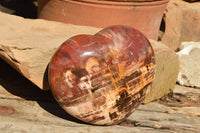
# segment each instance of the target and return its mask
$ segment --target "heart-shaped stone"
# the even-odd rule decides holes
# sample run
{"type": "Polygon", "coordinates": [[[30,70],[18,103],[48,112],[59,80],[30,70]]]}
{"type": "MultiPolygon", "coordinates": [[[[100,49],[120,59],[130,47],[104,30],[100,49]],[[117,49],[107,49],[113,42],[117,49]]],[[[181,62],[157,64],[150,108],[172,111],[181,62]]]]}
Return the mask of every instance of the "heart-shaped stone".
{"type": "Polygon", "coordinates": [[[73,116],[85,122],[100,125],[108,125],[117,124],[130,115],[140,104],[145,98],[147,91],[150,87],[154,78],[155,70],[155,62],[154,53],[148,39],[138,31],[132,28],[124,26],[113,26],[104,29],[94,35],[78,35],[69,39],[62,44],[53,57],[49,65],[49,80],[52,91],[56,99],[63,109],[73,116]]]}

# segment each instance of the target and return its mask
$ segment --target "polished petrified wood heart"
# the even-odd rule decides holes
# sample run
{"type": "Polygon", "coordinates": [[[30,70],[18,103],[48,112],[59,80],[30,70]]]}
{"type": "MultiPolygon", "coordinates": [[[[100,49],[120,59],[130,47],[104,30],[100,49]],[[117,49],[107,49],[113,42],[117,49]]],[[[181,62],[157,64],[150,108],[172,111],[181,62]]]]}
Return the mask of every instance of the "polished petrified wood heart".
{"type": "Polygon", "coordinates": [[[136,30],[125,26],[112,26],[101,31],[94,35],[78,35],[69,39],[62,44],[53,57],[49,65],[49,80],[52,91],[56,99],[65,111],[66,111],[73,116],[81,120],[92,124],[105,125],[117,124],[130,115],[139,105],[144,99],[148,90],[152,83],[155,72],[155,62],[154,53],[150,44],[146,37],[136,30]]]}

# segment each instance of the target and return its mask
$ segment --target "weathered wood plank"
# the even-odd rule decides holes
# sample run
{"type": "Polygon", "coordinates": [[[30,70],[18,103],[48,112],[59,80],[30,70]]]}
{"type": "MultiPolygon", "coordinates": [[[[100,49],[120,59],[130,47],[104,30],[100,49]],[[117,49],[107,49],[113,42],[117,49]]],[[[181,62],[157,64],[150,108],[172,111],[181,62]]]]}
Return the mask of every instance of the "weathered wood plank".
{"type": "MultiPolygon", "coordinates": [[[[4,61],[1,59],[0,80],[0,106],[8,106],[14,108],[16,112],[13,114],[5,116],[0,115],[0,133],[19,133],[26,132],[31,133],[42,132],[40,131],[53,133],[62,132],[80,132],[84,133],[93,132],[102,132],[106,133],[110,132],[114,132],[118,133],[123,132],[127,133],[138,132],[180,132],[187,133],[189,132],[196,133],[200,132],[200,104],[196,103],[189,107],[187,104],[180,104],[180,102],[172,101],[175,104],[170,104],[164,101],[158,102],[154,102],[140,106],[127,120],[132,127],[126,127],[118,125],[114,126],[95,126],[86,124],[81,122],[67,114],[57,103],[54,99],[50,91],[43,91],[32,83],[27,79],[21,75],[4,61]]],[[[175,90],[176,95],[180,94],[183,96],[189,96],[197,100],[200,93],[200,89],[191,88],[182,86],[176,85],[175,90]]]]}
{"type": "MultiPolygon", "coordinates": [[[[168,107],[163,105],[156,102],[150,103],[146,105],[142,105],[127,119],[135,126],[133,127],[111,126],[107,127],[103,127],[88,125],[80,122],[70,116],[61,109],[59,107],[56,103],[48,101],[34,101],[21,99],[9,98],[1,98],[0,105],[8,106],[12,106],[16,111],[16,113],[9,116],[0,116],[1,123],[0,126],[0,131],[5,132],[3,131],[18,132],[16,131],[36,132],[40,130],[45,130],[48,132],[52,131],[55,132],[62,132],[66,130],[70,132],[76,131],[79,132],[88,132],[89,129],[92,133],[95,130],[99,130],[102,132],[139,132],[143,131],[148,132],[198,132],[200,131],[199,125],[200,121],[199,113],[200,109],[199,107],[186,107],[182,108],[178,107],[168,107]],[[196,110],[196,115],[191,116],[190,114],[193,113],[194,110],[196,110]],[[185,114],[184,110],[187,110],[185,114]],[[192,109],[188,111],[187,109],[192,109]]],[[[1,90],[3,89],[1,86],[1,90]]]]}

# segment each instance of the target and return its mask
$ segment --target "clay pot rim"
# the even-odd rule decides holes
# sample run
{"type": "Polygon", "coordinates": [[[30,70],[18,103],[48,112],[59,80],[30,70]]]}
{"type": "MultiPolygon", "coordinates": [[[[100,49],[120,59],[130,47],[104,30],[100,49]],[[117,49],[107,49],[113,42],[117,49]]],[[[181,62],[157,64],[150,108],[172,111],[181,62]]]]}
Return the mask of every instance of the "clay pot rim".
{"type": "Polygon", "coordinates": [[[109,0],[111,1],[105,0],[61,0],[59,1],[67,2],[78,3],[76,4],[80,3],[91,4],[100,5],[104,5],[119,6],[152,6],[165,4],[169,2],[169,0],[157,0],[147,1],[149,0],[139,1],[134,0],[132,1],[119,1],[109,0]]]}

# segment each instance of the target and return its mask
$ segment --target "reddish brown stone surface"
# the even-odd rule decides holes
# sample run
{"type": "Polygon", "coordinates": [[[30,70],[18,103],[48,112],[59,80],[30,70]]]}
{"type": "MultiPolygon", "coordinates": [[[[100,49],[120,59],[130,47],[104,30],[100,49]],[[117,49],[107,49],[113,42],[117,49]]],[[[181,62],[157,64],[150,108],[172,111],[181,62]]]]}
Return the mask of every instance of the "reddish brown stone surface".
{"type": "Polygon", "coordinates": [[[91,35],[78,35],[71,38],[62,44],[53,57],[49,65],[49,79],[53,94],[54,94],[57,100],[68,113],[81,120],[93,124],[104,125],[117,124],[130,115],[139,105],[145,98],[147,89],[150,87],[155,73],[155,60],[152,48],[148,40],[139,32],[131,28],[122,26],[114,26],[104,29],[93,36],[91,35]]]}
{"type": "Polygon", "coordinates": [[[14,108],[7,106],[0,106],[0,116],[7,116],[15,113],[15,112],[14,108]]]}

